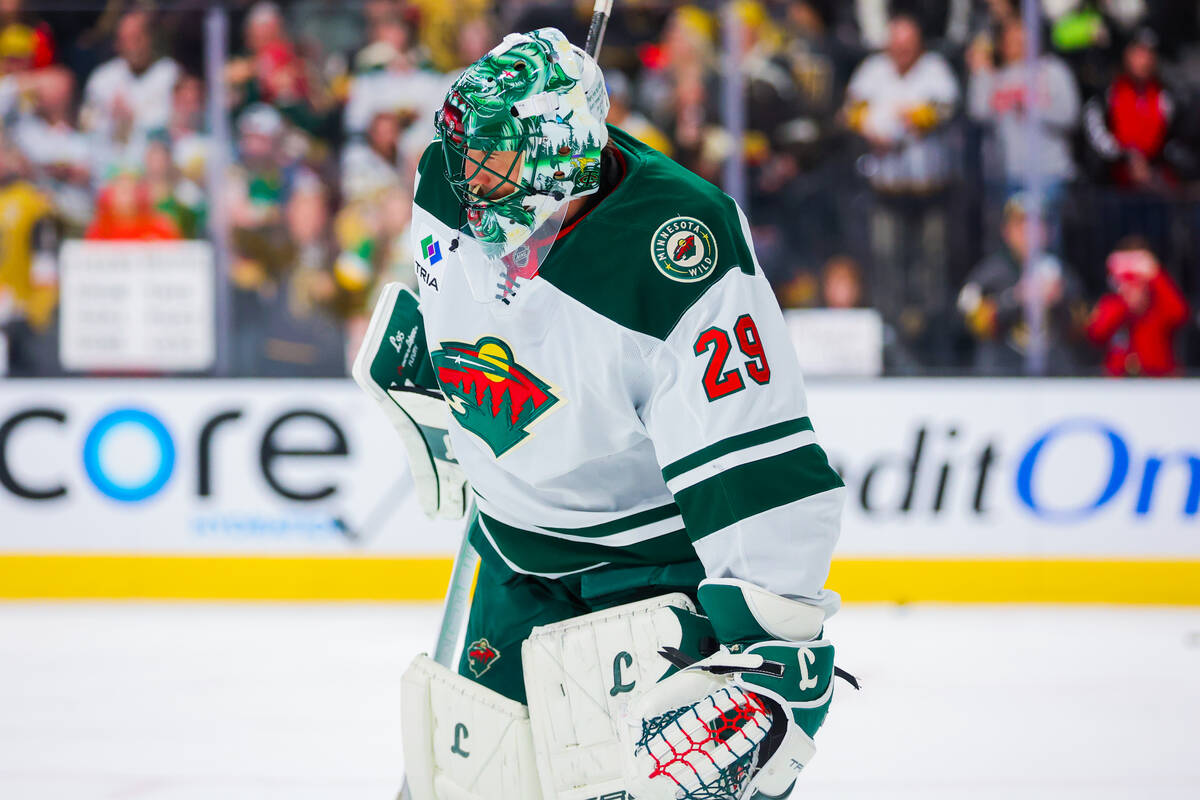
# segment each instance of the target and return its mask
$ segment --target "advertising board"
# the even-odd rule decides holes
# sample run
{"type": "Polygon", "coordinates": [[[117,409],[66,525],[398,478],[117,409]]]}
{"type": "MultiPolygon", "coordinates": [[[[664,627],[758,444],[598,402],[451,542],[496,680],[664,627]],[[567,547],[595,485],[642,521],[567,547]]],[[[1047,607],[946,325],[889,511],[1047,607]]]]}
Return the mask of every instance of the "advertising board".
{"type": "Polygon", "coordinates": [[[368,551],[442,554],[454,551],[458,526],[432,525],[418,510],[399,440],[369,400],[348,381],[97,380],[11,382],[0,386],[0,551],[115,552],[335,553],[368,551]]]}
{"type": "MultiPolygon", "coordinates": [[[[462,525],[426,520],[415,502],[403,452],[380,412],[348,381],[78,380],[0,383],[0,595],[39,594],[39,580],[55,583],[69,596],[73,579],[127,593],[202,595],[308,596],[437,597],[462,525]],[[125,575],[120,581],[95,574],[98,563],[125,575]],[[156,572],[140,571],[135,558],[155,558],[156,572]],[[276,571],[265,581],[253,571],[255,563],[276,571]],[[293,583],[273,593],[270,580],[293,583]]],[[[848,485],[843,530],[831,583],[853,599],[1022,599],[1030,593],[1043,598],[1200,602],[1200,427],[1192,420],[1200,399],[1198,382],[914,380],[812,382],[808,399],[818,438],[848,485]]]]}
{"type": "Polygon", "coordinates": [[[1126,382],[1095,380],[889,380],[874,383],[814,384],[809,389],[810,410],[819,438],[849,487],[840,554],[868,556],[1080,556],[1200,558],[1200,426],[1194,419],[1200,403],[1200,384],[1188,381],[1126,382]]]}

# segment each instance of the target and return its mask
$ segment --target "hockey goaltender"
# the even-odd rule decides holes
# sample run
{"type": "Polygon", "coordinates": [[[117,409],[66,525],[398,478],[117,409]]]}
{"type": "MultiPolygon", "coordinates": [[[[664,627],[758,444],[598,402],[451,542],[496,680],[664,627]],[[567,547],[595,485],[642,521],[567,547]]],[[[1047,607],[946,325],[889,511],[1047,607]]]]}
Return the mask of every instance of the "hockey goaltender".
{"type": "Polygon", "coordinates": [[[822,629],[840,599],[825,587],[845,490],[815,438],[797,362],[780,310],[752,250],[747,219],[730,196],[605,122],[609,99],[596,62],[553,28],[509,36],[456,80],[436,118],[434,139],[420,160],[412,232],[421,299],[396,284],[384,291],[355,368],[356,379],[383,405],[405,444],[421,504],[430,516],[467,519],[469,547],[479,554],[479,568],[456,672],[421,655],[404,676],[405,795],[420,800],[785,798],[815,750],[812,738],[827,714],[833,692],[834,650],[822,629]]]}

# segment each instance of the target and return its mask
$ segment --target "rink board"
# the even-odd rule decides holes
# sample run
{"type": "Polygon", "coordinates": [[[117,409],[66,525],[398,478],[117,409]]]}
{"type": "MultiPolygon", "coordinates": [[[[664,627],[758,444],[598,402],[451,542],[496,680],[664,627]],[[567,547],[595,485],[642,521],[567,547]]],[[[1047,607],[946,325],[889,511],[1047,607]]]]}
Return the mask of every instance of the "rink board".
{"type": "MultiPolygon", "coordinates": [[[[442,595],[460,525],[426,521],[413,499],[403,456],[380,413],[347,381],[78,381],[10,381],[0,384],[0,597],[437,600],[442,595]]],[[[889,380],[812,382],[809,408],[820,440],[848,484],[843,533],[829,583],[850,601],[1085,602],[1200,604],[1200,424],[1200,382],[889,380]]]]}

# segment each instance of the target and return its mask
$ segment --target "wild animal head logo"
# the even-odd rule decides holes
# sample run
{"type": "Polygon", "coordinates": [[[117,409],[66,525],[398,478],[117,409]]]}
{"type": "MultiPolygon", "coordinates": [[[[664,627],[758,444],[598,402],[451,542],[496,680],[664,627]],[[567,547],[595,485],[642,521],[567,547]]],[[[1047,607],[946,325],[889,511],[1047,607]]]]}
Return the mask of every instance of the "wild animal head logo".
{"type": "Polygon", "coordinates": [[[478,678],[488,671],[491,667],[501,656],[500,651],[491,645],[486,638],[482,638],[469,645],[467,652],[467,665],[474,676],[478,678]]]}
{"type": "Polygon", "coordinates": [[[515,361],[511,348],[504,341],[494,337],[483,337],[473,344],[457,342],[442,342],[442,347],[430,355],[452,413],[463,428],[478,436],[498,458],[526,439],[533,424],[560,402],[551,385],[515,361]]]}
{"type": "Polygon", "coordinates": [[[718,246],[712,230],[702,221],[693,217],[679,216],[670,219],[660,225],[652,236],[650,245],[651,257],[659,271],[666,277],[674,281],[689,283],[705,279],[715,271],[718,261],[718,246]]]}
{"type": "Polygon", "coordinates": [[[689,257],[695,253],[696,249],[696,241],[694,235],[688,235],[677,243],[671,259],[675,261],[681,261],[689,257]]]}

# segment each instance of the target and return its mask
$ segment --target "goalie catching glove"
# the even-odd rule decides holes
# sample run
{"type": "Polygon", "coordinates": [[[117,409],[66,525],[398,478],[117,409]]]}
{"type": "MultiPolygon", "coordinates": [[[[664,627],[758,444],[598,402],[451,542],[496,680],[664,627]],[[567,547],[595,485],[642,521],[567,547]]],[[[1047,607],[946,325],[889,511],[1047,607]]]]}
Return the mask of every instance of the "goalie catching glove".
{"type": "Polygon", "coordinates": [[[405,447],[419,502],[425,514],[431,518],[458,519],[465,516],[467,481],[450,448],[446,404],[431,363],[418,299],[411,290],[399,283],[386,284],[377,303],[368,329],[354,363],[353,376],[357,384],[381,406],[405,447]]]}
{"type": "Polygon", "coordinates": [[[701,582],[697,595],[723,647],[716,654],[694,663],[675,651],[662,653],[683,669],[654,686],[632,704],[624,724],[627,790],[641,800],[770,800],[788,795],[799,772],[816,752],[812,737],[824,721],[833,695],[834,647],[820,636],[825,614],[823,609],[776,595],[752,584],[734,579],[714,579],[701,582]]]}

